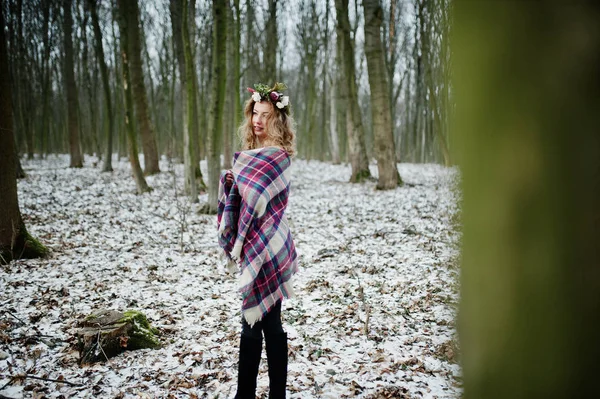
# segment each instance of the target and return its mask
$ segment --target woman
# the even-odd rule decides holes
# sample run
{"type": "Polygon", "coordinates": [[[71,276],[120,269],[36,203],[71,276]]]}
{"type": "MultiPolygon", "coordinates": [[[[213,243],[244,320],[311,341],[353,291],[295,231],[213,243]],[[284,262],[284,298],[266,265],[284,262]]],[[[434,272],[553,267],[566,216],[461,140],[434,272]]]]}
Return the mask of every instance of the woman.
{"type": "Polygon", "coordinates": [[[270,385],[269,398],[285,398],[287,371],[287,336],[282,327],[281,318],[281,300],[292,297],[291,276],[297,272],[297,256],[285,214],[290,187],[289,172],[291,158],[294,154],[295,134],[290,109],[289,98],[281,93],[287,86],[278,82],[273,88],[260,84],[248,89],[252,94],[244,109],[245,120],[239,130],[243,143],[244,150],[235,154],[233,168],[222,173],[219,190],[218,220],[219,228],[219,243],[239,273],[239,283],[242,296],[242,329],[240,344],[238,385],[236,399],[255,398],[256,383],[262,349],[262,339],[264,335],[268,364],[270,385]]]}

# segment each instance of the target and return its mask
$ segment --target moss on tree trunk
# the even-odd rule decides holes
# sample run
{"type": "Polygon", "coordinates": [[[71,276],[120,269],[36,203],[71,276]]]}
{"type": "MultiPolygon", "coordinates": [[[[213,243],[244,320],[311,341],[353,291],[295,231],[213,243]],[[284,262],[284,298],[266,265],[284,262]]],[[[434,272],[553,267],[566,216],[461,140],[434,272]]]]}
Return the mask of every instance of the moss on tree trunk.
{"type": "Polygon", "coordinates": [[[14,238],[10,245],[0,246],[0,264],[8,263],[15,259],[27,259],[43,257],[48,254],[48,249],[36,239],[29,234],[23,222],[18,229],[14,238]]]}

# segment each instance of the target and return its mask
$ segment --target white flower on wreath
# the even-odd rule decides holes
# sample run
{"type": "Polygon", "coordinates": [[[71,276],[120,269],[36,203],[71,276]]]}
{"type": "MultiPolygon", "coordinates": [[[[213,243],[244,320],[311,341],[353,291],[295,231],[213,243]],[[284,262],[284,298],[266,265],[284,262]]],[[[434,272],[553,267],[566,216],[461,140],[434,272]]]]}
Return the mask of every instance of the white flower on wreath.
{"type": "Polygon", "coordinates": [[[289,103],[289,96],[282,96],[282,98],[280,102],[282,105],[282,107],[277,106],[280,108],[286,107],[289,103]]]}
{"type": "Polygon", "coordinates": [[[261,100],[261,96],[259,92],[254,92],[252,95],[252,99],[256,102],[260,102],[261,100]]]}
{"type": "Polygon", "coordinates": [[[284,103],[278,101],[276,104],[277,108],[282,109],[286,106],[282,104],[284,103]]]}

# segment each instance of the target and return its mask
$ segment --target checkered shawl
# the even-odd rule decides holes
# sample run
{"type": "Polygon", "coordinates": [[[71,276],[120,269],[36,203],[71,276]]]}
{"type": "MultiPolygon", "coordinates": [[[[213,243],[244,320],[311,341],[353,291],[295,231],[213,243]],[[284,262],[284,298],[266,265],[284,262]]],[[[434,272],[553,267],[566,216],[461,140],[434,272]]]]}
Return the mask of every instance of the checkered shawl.
{"type": "Polygon", "coordinates": [[[229,186],[225,184],[225,172],[221,174],[219,189],[217,218],[219,243],[228,257],[240,266],[239,282],[243,300],[242,309],[243,315],[250,326],[261,320],[279,300],[294,296],[290,279],[297,270],[297,256],[294,244],[284,212],[287,206],[290,185],[289,176],[290,157],[285,151],[276,147],[266,147],[235,153],[233,169],[234,183],[229,186]]]}

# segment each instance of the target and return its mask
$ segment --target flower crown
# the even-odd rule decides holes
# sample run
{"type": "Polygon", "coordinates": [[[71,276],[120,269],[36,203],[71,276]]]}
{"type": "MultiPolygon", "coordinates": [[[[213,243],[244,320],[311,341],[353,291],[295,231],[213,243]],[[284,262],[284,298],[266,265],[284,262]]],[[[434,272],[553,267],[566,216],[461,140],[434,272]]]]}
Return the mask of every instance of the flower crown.
{"type": "Polygon", "coordinates": [[[252,98],[255,102],[259,102],[263,100],[267,100],[274,104],[276,108],[289,115],[290,109],[289,96],[285,96],[280,92],[287,89],[287,86],[283,83],[278,82],[271,88],[265,84],[259,83],[255,84],[253,88],[248,87],[247,90],[252,94],[252,98]]]}

